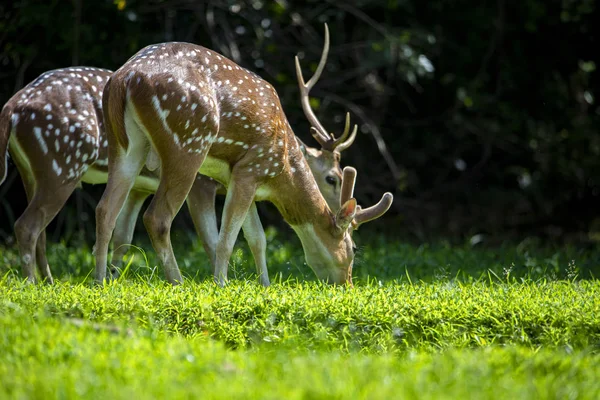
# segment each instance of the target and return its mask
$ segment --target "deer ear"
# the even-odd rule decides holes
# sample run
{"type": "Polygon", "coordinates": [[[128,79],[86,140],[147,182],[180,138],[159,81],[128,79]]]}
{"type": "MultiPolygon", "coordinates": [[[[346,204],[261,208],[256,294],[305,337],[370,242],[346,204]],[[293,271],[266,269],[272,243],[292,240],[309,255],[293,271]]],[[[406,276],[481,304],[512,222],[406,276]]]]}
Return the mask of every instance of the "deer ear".
{"type": "Polygon", "coordinates": [[[302,153],[305,158],[307,155],[306,147],[302,144],[299,146],[302,153]]]}
{"type": "Polygon", "coordinates": [[[306,145],[297,137],[296,136],[296,141],[303,155],[306,157],[307,152],[306,149],[306,145]]]}
{"type": "Polygon", "coordinates": [[[342,231],[346,231],[354,219],[357,211],[357,204],[356,199],[352,198],[345,202],[336,214],[335,221],[337,227],[342,231]]]}

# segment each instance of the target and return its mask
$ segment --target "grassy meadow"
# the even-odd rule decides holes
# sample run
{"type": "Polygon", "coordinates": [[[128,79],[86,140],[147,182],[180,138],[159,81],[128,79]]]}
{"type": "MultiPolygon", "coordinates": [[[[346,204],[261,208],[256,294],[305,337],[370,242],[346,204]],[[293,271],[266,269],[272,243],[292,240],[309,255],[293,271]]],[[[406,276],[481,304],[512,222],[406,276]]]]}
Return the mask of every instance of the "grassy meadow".
{"type": "Polygon", "coordinates": [[[268,258],[272,287],[264,288],[258,285],[249,249],[241,242],[232,259],[229,285],[221,289],[212,283],[209,264],[200,244],[184,233],[175,233],[173,240],[186,283],[176,288],[166,283],[149,244],[133,247],[125,259],[123,277],[100,288],[92,285],[93,256],[88,246],[49,245],[48,256],[57,285],[27,285],[22,280],[15,246],[0,247],[0,398],[240,398],[307,399],[317,398],[500,399],[600,399],[600,282],[600,249],[571,246],[544,246],[532,239],[517,243],[492,246],[440,242],[418,245],[387,239],[380,235],[360,232],[356,240],[361,245],[354,271],[355,288],[325,286],[316,280],[304,261],[298,241],[268,230],[268,258]]]}

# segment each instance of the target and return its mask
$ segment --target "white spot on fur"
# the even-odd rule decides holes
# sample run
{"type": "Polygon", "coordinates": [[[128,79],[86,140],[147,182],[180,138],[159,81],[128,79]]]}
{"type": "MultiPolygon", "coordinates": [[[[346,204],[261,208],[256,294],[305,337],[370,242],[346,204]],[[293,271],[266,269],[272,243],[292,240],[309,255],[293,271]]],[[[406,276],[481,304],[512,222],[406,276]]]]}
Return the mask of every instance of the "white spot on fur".
{"type": "Polygon", "coordinates": [[[42,135],[42,131],[40,127],[34,127],[34,133],[37,140],[43,153],[46,154],[48,153],[48,148],[46,143],[42,135]]]}
{"type": "Polygon", "coordinates": [[[52,160],[52,165],[53,169],[57,176],[60,176],[62,173],[62,168],[60,167],[55,159],[52,160]]]}

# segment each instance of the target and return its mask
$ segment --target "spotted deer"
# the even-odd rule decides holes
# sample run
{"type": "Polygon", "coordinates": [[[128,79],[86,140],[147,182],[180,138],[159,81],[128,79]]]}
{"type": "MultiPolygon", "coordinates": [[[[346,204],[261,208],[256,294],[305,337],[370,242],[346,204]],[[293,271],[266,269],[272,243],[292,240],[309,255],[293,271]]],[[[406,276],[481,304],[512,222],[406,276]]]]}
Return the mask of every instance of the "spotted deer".
{"type": "MultiPolygon", "coordinates": [[[[112,71],[89,67],[73,67],[46,72],[13,96],[4,107],[0,116],[0,160],[0,185],[5,179],[8,147],[23,180],[29,205],[15,225],[15,232],[22,259],[24,272],[30,281],[34,281],[36,260],[40,274],[51,284],[53,280],[45,253],[45,228],[60,210],[77,185],[82,182],[95,184],[106,183],[108,163],[101,105],[102,90],[112,71]]],[[[322,193],[331,207],[339,205],[341,174],[339,163],[340,152],[349,146],[355,138],[353,134],[350,138],[319,140],[323,147],[319,150],[301,144],[322,193]]],[[[216,193],[223,190],[214,180],[199,175],[188,196],[189,211],[197,231],[214,266],[216,238],[218,234],[214,203],[216,193]]],[[[145,170],[134,186],[117,220],[113,238],[115,249],[112,260],[116,265],[128,248],[122,244],[130,244],[140,208],[152,189],[158,186],[157,175],[145,170]]],[[[257,218],[253,230],[258,233],[259,243],[252,248],[258,260],[264,260],[265,245],[264,232],[257,218]]],[[[268,276],[264,274],[263,283],[268,284],[268,276]]]]}
{"type": "MultiPolygon", "coordinates": [[[[216,249],[214,279],[220,285],[226,284],[228,264],[236,238],[243,225],[246,237],[256,235],[246,223],[257,218],[255,201],[267,200],[273,203],[300,238],[307,262],[319,278],[330,283],[352,283],[352,268],[354,252],[351,234],[360,224],[382,216],[391,205],[393,197],[387,192],[376,205],[362,210],[351,196],[355,175],[352,168],[345,168],[341,192],[348,198],[334,213],[325,201],[284,113],[274,88],[258,76],[219,54],[203,47],[186,43],[172,42],[148,46],[131,57],[108,81],[103,99],[109,157],[107,186],[96,209],[96,281],[103,282],[106,275],[109,242],[120,210],[143,168],[160,165],[160,183],[143,219],[154,248],[164,269],[167,280],[174,284],[182,283],[182,278],[171,246],[170,233],[172,221],[188,195],[198,172],[222,183],[227,190],[216,249]]],[[[311,110],[309,120],[317,131],[327,137],[326,131],[313,119],[311,110]]],[[[306,85],[308,90],[315,81],[309,81],[306,85]]],[[[323,56],[319,71],[324,67],[323,56]]],[[[326,45],[329,36],[326,28],[326,45]]]]}
{"type": "Polygon", "coordinates": [[[62,207],[80,181],[95,183],[107,179],[99,177],[99,168],[106,167],[106,152],[107,142],[103,135],[101,103],[102,90],[111,73],[107,70],[87,67],[73,67],[44,73],[13,96],[4,106],[0,114],[0,172],[0,184],[5,180],[7,171],[8,148],[20,174],[25,188],[28,204],[24,214],[15,222],[15,233],[22,261],[24,273],[30,281],[36,281],[35,268],[36,262],[41,275],[52,284],[52,276],[46,259],[45,248],[46,241],[45,228],[62,207]]]}

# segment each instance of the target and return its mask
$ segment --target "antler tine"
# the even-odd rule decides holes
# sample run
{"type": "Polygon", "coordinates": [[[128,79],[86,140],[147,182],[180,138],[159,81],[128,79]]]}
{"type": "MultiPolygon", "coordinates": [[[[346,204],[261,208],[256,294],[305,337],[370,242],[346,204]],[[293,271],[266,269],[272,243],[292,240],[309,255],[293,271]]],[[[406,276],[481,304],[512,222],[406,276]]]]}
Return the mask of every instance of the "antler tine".
{"type": "Polygon", "coordinates": [[[327,23],[324,23],[325,29],[324,45],[321,57],[319,63],[315,72],[313,76],[309,80],[306,84],[307,89],[309,92],[319,79],[324,68],[326,64],[329,50],[330,40],[329,31],[327,23]]]}
{"type": "Polygon", "coordinates": [[[343,173],[341,189],[341,203],[342,205],[353,197],[354,188],[356,179],[357,172],[355,168],[347,166],[343,169],[343,173]]]}
{"type": "Polygon", "coordinates": [[[320,144],[323,149],[329,151],[333,152],[334,150],[333,145],[332,147],[333,141],[331,138],[320,132],[318,128],[311,126],[310,130],[312,134],[316,141],[320,144]]]}
{"type": "Polygon", "coordinates": [[[382,199],[375,205],[365,209],[359,209],[357,212],[354,220],[357,226],[363,223],[376,219],[380,217],[387,212],[391,205],[393,201],[393,195],[387,191],[382,197],[382,199]]]}
{"type": "Polygon", "coordinates": [[[333,145],[333,147],[336,151],[341,152],[347,149],[354,141],[356,137],[358,126],[359,125],[355,124],[352,133],[348,139],[345,139],[348,137],[350,125],[350,113],[346,113],[346,121],[344,131],[340,138],[336,139],[333,145]]]}
{"type": "Polygon", "coordinates": [[[320,61],[314,74],[309,80],[308,82],[305,82],[302,74],[298,56],[295,56],[295,60],[296,72],[301,94],[301,102],[303,110],[313,129],[313,135],[322,147],[329,150],[332,144],[332,140],[325,129],[319,121],[310,105],[309,97],[309,93],[320,77],[326,63],[329,50],[329,32],[328,25],[325,23],[325,37],[324,46],[320,61]]]}

